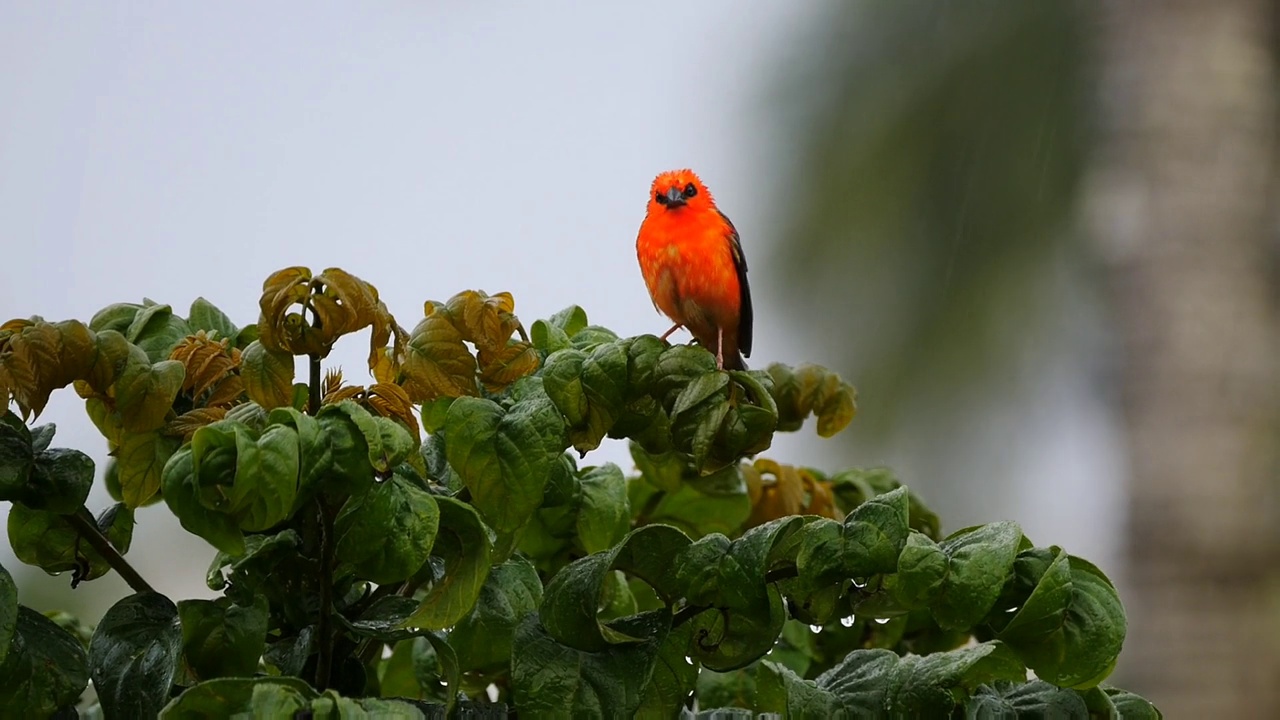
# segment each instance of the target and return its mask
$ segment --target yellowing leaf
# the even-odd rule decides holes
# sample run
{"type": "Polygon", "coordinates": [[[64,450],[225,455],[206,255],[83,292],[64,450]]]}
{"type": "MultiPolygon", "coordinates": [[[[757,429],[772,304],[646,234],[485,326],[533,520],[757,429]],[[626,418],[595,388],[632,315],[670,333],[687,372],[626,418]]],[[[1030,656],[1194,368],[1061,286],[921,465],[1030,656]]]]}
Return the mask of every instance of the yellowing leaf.
{"type": "Polygon", "coordinates": [[[478,356],[481,369],[481,380],[489,391],[496,392],[520,378],[531,374],[537,370],[542,359],[537,351],[530,343],[522,341],[510,341],[502,349],[496,352],[481,351],[478,356]]]}
{"type": "Polygon", "coordinates": [[[446,309],[465,339],[473,342],[481,353],[498,351],[505,347],[512,334],[519,328],[519,320],[513,315],[514,301],[511,295],[504,292],[491,297],[479,291],[469,290],[456,294],[446,304],[446,309]]]}
{"type": "Polygon", "coordinates": [[[136,509],[152,498],[159,489],[164,465],[177,447],[177,443],[172,439],[164,437],[158,430],[141,433],[125,433],[116,454],[122,499],[130,509],[136,509]]]}
{"type": "Polygon", "coordinates": [[[128,432],[144,432],[162,427],[183,382],[184,374],[182,364],[176,361],[167,360],[151,365],[145,360],[137,357],[140,350],[132,358],[116,383],[115,394],[116,409],[120,412],[122,427],[128,432]]]}
{"type": "MultiPolygon", "coordinates": [[[[90,367],[82,379],[89,389],[99,394],[106,394],[124,369],[128,363],[132,347],[119,332],[107,330],[96,333],[96,354],[90,367]]],[[[77,388],[81,395],[87,397],[86,393],[77,388]]]]}
{"type": "Polygon", "coordinates": [[[794,515],[817,515],[840,520],[841,514],[834,505],[834,497],[829,482],[817,478],[808,470],[778,463],[772,460],[762,458],[749,465],[741,465],[753,509],[744,527],[754,527],[778,518],[794,515]]]}
{"type": "Polygon", "coordinates": [[[856,413],[856,392],[853,386],[843,380],[838,374],[816,365],[805,364],[792,368],[775,362],[766,370],[774,382],[771,391],[778,408],[778,429],[786,431],[799,429],[810,412],[818,417],[818,434],[823,437],[829,437],[839,432],[851,422],[856,413]]]}
{"type": "MultiPolygon", "coordinates": [[[[264,284],[260,304],[259,338],[268,349],[299,355],[327,357],[337,339],[367,327],[372,329],[368,363],[371,371],[381,360],[385,346],[394,336],[397,350],[403,346],[406,334],[396,323],[374,286],[339,268],[329,268],[313,277],[307,267],[292,267],[274,273],[264,284]]],[[[400,355],[396,352],[391,358],[393,365],[400,355]]]]}
{"type": "Polygon", "coordinates": [[[408,427],[415,440],[421,440],[420,429],[414,410],[412,402],[406,392],[401,386],[389,383],[377,383],[370,387],[366,393],[365,404],[380,415],[398,420],[408,427]]]}
{"type": "Polygon", "coordinates": [[[226,417],[227,409],[223,407],[201,407],[189,411],[172,420],[164,429],[165,434],[181,436],[184,441],[188,441],[197,429],[226,417]]]}
{"type": "Polygon", "coordinates": [[[259,340],[252,343],[246,348],[241,358],[241,377],[245,385],[246,392],[251,400],[266,410],[291,405],[293,396],[294,359],[292,355],[287,352],[269,349],[259,340]]]}
{"type": "Polygon", "coordinates": [[[476,396],[480,393],[476,380],[476,361],[465,344],[461,334],[451,321],[447,311],[429,301],[426,305],[426,316],[411,333],[406,351],[402,385],[413,402],[420,403],[442,397],[476,396]]]}
{"type": "Polygon", "coordinates": [[[262,294],[259,302],[261,318],[258,324],[259,339],[265,348],[275,351],[285,351],[283,332],[283,326],[290,307],[296,304],[302,304],[310,293],[311,271],[307,267],[295,266],[275,272],[264,281],[262,294]]]}

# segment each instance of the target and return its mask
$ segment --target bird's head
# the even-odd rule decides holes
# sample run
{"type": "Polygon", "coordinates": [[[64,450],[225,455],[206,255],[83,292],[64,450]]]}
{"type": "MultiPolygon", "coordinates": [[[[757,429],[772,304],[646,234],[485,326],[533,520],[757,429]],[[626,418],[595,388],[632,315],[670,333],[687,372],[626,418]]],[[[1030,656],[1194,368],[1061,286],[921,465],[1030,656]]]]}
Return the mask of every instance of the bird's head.
{"type": "Polygon", "coordinates": [[[671,211],[683,208],[714,208],[714,201],[700,179],[692,170],[682,169],[660,173],[653,182],[649,198],[648,211],[652,214],[664,211],[671,211]]]}

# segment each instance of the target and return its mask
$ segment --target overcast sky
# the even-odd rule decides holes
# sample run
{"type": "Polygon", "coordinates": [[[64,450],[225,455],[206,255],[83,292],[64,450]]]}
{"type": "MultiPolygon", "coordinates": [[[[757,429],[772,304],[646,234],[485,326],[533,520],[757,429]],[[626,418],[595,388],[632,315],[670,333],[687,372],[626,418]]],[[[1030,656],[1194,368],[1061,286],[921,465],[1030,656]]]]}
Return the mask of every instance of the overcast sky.
{"type": "MultiPolygon", "coordinates": [[[[65,3],[0,0],[0,316],[84,319],[109,303],[153,298],[182,313],[201,294],[242,324],[256,321],[261,282],[273,270],[292,265],[339,266],[373,283],[401,325],[413,328],[427,299],[442,300],[465,288],[512,292],[525,325],[575,302],[586,307],[591,319],[624,335],[662,332],[669,326],[650,304],[638,270],[633,244],[653,175],[679,166],[697,169],[740,231],[753,271],[756,368],[774,361],[832,364],[819,337],[797,342],[804,328],[782,313],[784,285],[768,276],[769,253],[780,251],[777,208],[768,201],[796,143],[782,90],[821,24],[822,3],[769,0],[645,4],[550,2],[215,3],[65,3]]],[[[1015,516],[1039,543],[1060,543],[1112,570],[1123,493],[1114,431],[1081,369],[1065,351],[1029,385],[1042,389],[963,427],[928,428],[924,441],[955,447],[952,471],[934,478],[906,451],[853,460],[861,464],[891,463],[914,486],[991,495],[970,517],[941,506],[947,529],[1015,516]]],[[[158,589],[176,598],[207,594],[202,578],[213,551],[183,532],[162,504],[140,511],[131,560],[158,589]]],[[[0,543],[0,562],[18,575],[23,601],[39,608],[78,607],[91,621],[128,589],[114,574],[97,581],[96,607],[79,606],[88,596],[13,560],[7,541],[0,543]]],[[[84,449],[102,463],[106,447],[73,391],[57,393],[41,420],[59,424],[58,445],[84,449]]],[[[768,455],[783,462],[822,465],[849,460],[820,457],[810,430],[778,437],[768,455]]],[[[363,382],[367,335],[341,342],[329,362],[343,365],[349,381],[363,382]]],[[[624,447],[614,443],[587,458],[631,466],[624,447]]],[[[109,503],[99,485],[88,503],[95,512],[109,503]]]]}
{"type": "MultiPolygon", "coordinates": [[[[261,281],[272,271],[290,265],[339,266],[375,284],[400,324],[412,329],[426,299],[444,299],[460,290],[512,291],[525,324],[574,302],[585,306],[592,320],[625,335],[666,330],[647,297],[636,263],[634,241],[654,174],[685,165],[698,171],[739,228],[749,258],[762,256],[772,219],[763,200],[771,185],[770,87],[810,26],[817,5],[774,0],[698,2],[674,5],[558,2],[210,3],[64,3],[0,0],[0,231],[5,270],[0,285],[0,317],[88,318],[107,303],[153,298],[182,313],[201,294],[243,324],[256,320],[261,281]]],[[[203,591],[203,572],[213,553],[197,541],[173,539],[176,523],[162,505],[141,511],[131,559],[157,588],[179,598],[203,591]]],[[[41,420],[59,424],[58,445],[86,449],[101,463],[106,449],[72,390],[57,393],[41,420]]],[[[785,340],[768,284],[756,282],[757,336],[753,365],[784,358],[785,340]]],[[[40,607],[65,605],[66,578],[21,577],[23,601],[40,607]]],[[[364,336],[339,345],[333,356],[354,382],[363,376],[364,336]]],[[[128,591],[114,574],[96,582],[105,603],[128,591]]],[[[627,462],[625,451],[614,445],[588,459],[627,462]]],[[[17,573],[33,569],[18,566],[4,542],[0,562],[17,573]]],[[[89,505],[95,512],[109,502],[97,487],[89,505]]]]}

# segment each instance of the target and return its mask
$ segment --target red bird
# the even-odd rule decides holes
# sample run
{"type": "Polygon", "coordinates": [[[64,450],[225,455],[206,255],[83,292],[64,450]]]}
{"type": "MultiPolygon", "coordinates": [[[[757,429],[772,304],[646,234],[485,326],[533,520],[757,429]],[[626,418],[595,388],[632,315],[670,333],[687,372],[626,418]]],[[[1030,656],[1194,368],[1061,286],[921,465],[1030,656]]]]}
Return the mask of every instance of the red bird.
{"type": "Polygon", "coordinates": [[[693,171],[686,169],[661,173],[653,182],[649,196],[647,213],[637,237],[637,252],[643,276],[655,307],[676,323],[661,338],[665,339],[679,328],[686,327],[702,346],[715,351],[720,369],[746,369],[742,358],[751,354],[753,318],[746,263],[737,231],[727,216],[718,210],[711,195],[693,171]]]}

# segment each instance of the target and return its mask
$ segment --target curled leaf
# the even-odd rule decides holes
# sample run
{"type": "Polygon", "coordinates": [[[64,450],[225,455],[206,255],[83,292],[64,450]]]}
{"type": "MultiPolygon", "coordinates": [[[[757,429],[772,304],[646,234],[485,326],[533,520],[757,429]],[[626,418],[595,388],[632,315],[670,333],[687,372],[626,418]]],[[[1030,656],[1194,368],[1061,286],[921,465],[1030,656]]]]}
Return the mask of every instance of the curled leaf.
{"type": "Polygon", "coordinates": [[[849,424],[856,413],[856,392],[852,385],[842,380],[838,374],[816,365],[804,364],[792,368],[775,362],[768,367],[767,372],[773,381],[772,392],[778,407],[778,430],[796,431],[811,413],[818,417],[818,434],[823,437],[833,436],[849,424]]]}

